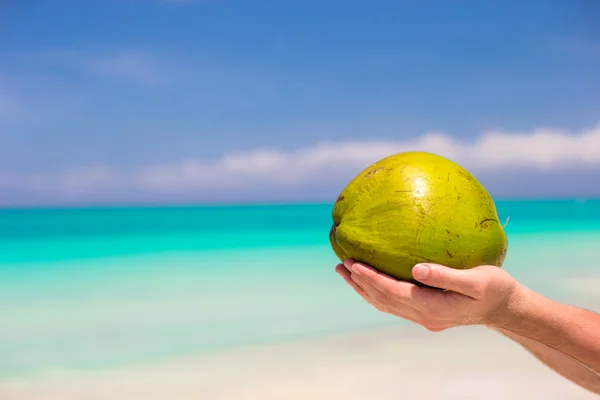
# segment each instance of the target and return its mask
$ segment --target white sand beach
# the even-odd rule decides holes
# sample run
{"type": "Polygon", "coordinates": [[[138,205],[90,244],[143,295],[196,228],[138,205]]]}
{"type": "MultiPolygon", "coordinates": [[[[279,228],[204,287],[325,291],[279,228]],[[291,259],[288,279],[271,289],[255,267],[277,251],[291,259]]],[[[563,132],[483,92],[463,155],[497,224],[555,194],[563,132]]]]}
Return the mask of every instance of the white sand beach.
{"type": "Polygon", "coordinates": [[[513,399],[592,399],[597,397],[556,375],[519,346],[498,334],[479,327],[458,328],[440,333],[430,333],[418,327],[396,327],[375,331],[337,335],[288,343],[260,346],[161,364],[100,371],[49,371],[38,376],[0,382],[0,398],[8,400],[148,400],[169,399],[238,400],[333,399],[346,400],[379,399],[513,399]]]}

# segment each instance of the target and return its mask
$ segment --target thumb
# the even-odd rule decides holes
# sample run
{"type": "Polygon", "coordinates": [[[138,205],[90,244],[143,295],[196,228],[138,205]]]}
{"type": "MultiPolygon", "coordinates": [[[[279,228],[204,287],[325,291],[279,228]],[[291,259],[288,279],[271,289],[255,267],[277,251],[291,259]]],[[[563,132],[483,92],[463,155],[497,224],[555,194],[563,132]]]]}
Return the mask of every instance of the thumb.
{"type": "Polygon", "coordinates": [[[413,278],[420,282],[433,287],[450,290],[470,297],[477,298],[481,296],[481,287],[486,281],[483,276],[476,271],[467,269],[463,270],[450,268],[442,265],[428,263],[426,264],[418,264],[413,267],[412,272],[413,278]]]}

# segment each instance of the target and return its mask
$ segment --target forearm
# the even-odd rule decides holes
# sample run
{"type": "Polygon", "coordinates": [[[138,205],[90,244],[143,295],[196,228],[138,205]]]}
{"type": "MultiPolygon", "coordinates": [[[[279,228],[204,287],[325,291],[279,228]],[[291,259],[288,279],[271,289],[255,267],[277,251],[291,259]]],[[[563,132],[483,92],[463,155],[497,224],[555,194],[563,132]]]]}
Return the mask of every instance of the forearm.
{"type": "Polygon", "coordinates": [[[575,359],[563,353],[537,341],[501,328],[496,329],[492,328],[521,345],[533,355],[550,368],[567,379],[590,391],[600,394],[600,375],[595,373],[575,359]]]}
{"type": "Polygon", "coordinates": [[[522,286],[518,290],[509,306],[506,317],[497,328],[503,329],[534,340],[569,356],[596,373],[600,372],[600,315],[593,312],[553,301],[522,286]]]}

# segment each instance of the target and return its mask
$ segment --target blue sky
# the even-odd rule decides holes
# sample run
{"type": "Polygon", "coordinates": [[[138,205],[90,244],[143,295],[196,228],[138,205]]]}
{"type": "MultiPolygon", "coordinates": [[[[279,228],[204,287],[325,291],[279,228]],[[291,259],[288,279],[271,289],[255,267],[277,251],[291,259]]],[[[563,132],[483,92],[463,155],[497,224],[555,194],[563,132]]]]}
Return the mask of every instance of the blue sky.
{"type": "Polygon", "coordinates": [[[149,0],[79,1],[11,1],[0,2],[0,204],[127,202],[330,200],[361,168],[394,150],[426,149],[451,157],[473,171],[495,195],[503,197],[600,196],[600,3],[573,0],[536,2],[426,1],[153,1],[149,0]]]}

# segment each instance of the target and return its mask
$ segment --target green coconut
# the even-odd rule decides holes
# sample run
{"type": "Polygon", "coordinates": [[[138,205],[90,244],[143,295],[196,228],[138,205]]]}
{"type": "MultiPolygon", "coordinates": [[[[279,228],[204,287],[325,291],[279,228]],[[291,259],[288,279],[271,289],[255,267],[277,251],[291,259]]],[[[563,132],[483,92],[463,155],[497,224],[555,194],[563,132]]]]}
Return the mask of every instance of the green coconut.
{"type": "Polygon", "coordinates": [[[414,281],[410,270],[418,263],[434,263],[457,269],[468,269],[481,265],[491,265],[502,267],[507,252],[508,240],[497,213],[493,199],[479,181],[465,169],[451,160],[434,154],[414,151],[395,154],[378,161],[364,170],[348,184],[339,196],[333,208],[333,224],[329,235],[332,249],[340,260],[351,258],[369,265],[381,272],[400,280],[414,281]]]}

